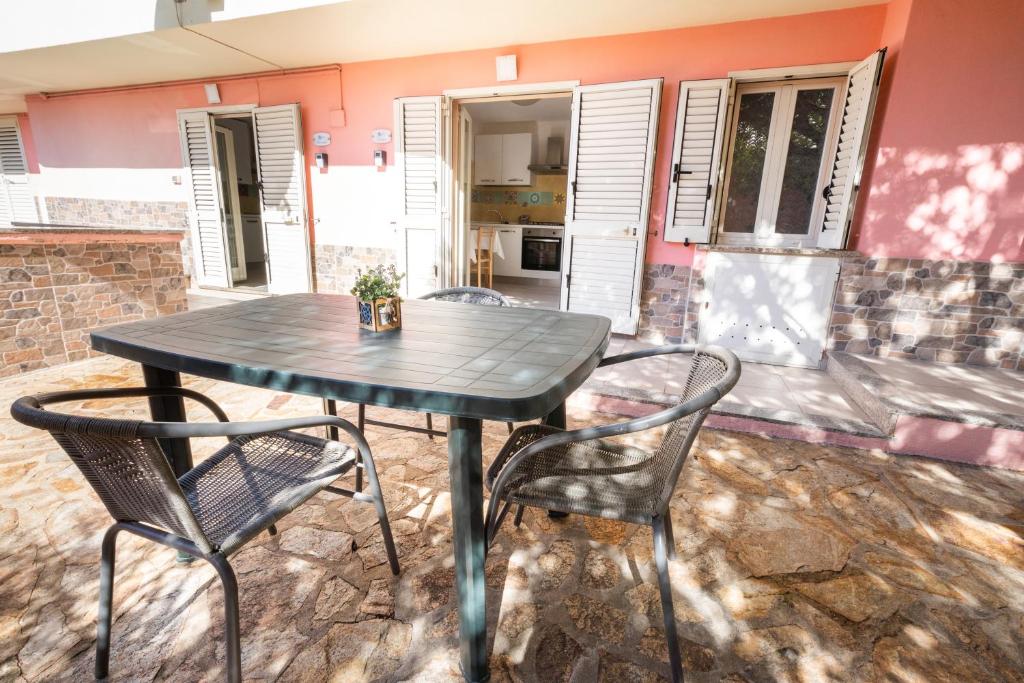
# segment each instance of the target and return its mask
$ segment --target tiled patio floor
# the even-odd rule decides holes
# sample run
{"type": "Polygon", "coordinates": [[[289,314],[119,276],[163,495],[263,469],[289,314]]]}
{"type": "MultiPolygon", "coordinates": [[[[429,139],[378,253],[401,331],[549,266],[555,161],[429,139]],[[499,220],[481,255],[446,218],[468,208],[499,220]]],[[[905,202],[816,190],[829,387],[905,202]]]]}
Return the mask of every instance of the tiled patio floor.
{"type": "MultiPolygon", "coordinates": [[[[722,432],[705,431],[680,480],[672,509],[680,558],[671,568],[690,681],[1024,681],[1024,474],[722,432]]],[[[286,519],[277,538],[265,537],[235,558],[242,595],[243,665],[248,679],[292,681],[458,681],[445,442],[407,433],[373,430],[370,434],[402,560],[402,576],[390,576],[371,508],[345,500],[318,497],[286,519]]],[[[572,517],[557,522],[530,510],[520,531],[506,526],[487,565],[493,681],[652,681],[668,674],[648,529],[572,517]]],[[[91,679],[99,535],[108,522],[104,510],[52,440],[7,419],[7,405],[19,394],[65,388],[138,384],[137,368],[114,359],[102,358],[0,382],[0,681],[91,679]]],[[[173,552],[125,537],[120,544],[112,668],[114,680],[219,680],[223,674],[222,597],[213,573],[208,567],[176,565],[173,552]]],[[[315,414],[321,406],[314,400],[198,380],[188,384],[214,396],[234,419],[315,414]]],[[[504,425],[492,424],[485,432],[485,454],[492,457],[504,440],[504,425]]],[[[607,421],[613,416],[571,411],[572,425],[607,421]]],[[[420,421],[422,417],[370,408],[375,416],[420,421]]],[[[141,402],[118,405],[117,412],[145,416],[141,402]]],[[[111,414],[110,405],[94,403],[80,409],[111,414]]]]}

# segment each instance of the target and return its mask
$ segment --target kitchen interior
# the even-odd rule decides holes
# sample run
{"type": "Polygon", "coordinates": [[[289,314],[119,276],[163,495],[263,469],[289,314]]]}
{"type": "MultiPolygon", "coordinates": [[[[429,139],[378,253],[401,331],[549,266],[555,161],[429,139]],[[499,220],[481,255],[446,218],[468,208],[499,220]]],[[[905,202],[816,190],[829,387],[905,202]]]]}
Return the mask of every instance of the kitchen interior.
{"type": "MultiPolygon", "coordinates": [[[[474,245],[481,230],[495,235],[490,261],[493,277],[487,271],[488,258],[481,258],[479,278],[485,287],[490,282],[515,305],[558,310],[560,302],[563,237],[566,205],[568,144],[571,115],[571,95],[561,95],[464,104],[473,121],[473,172],[470,229],[474,234],[466,243],[474,245]]],[[[471,285],[478,284],[477,264],[471,263],[471,285]]],[[[490,244],[486,238],[481,241],[482,248],[490,244]]]]}

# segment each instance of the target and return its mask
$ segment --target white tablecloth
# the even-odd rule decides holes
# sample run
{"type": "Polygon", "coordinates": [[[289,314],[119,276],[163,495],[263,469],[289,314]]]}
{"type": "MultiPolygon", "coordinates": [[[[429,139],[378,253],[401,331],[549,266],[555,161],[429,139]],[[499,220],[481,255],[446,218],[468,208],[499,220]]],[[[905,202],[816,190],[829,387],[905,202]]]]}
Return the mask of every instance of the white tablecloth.
{"type": "MultiPolygon", "coordinates": [[[[494,243],[492,247],[489,243],[490,240],[486,239],[483,241],[482,248],[486,250],[490,248],[497,257],[504,259],[504,254],[499,232],[494,229],[493,234],[494,243]]],[[[478,229],[470,229],[469,247],[471,262],[476,262],[477,240],[478,229]]]]}

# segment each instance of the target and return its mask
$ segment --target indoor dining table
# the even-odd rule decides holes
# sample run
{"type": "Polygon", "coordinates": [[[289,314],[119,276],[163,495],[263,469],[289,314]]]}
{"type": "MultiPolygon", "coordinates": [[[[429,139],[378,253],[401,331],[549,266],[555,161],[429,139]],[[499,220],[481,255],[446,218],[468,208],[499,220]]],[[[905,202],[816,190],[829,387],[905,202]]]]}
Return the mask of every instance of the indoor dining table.
{"type": "MultiPolygon", "coordinates": [[[[141,363],[146,386],[180,386],[181,373],[278,391],[449,416],[448,451],[462,672],[469,682],[488,679],[484,560],[482,421],[525,421],[539,418],[554,426],[565,427],[565,399],[587,379],[603,356],[610,339],[610,319],[601,316],[536,309],[486,306],[436,301],[407,300],[402,303],[403,324],[400,330],[377,333],[359,329],[354,298],[327,294],[296,294],[255,299],[128,323],[92,332],[93,349],[141,363]]],[[[181,397],[152,397],[149,405],[154,421],[186,421],[181,397]]],[[[188,441],[169,440],[162,444],[178,476],[193,466],[188,441]]]]}

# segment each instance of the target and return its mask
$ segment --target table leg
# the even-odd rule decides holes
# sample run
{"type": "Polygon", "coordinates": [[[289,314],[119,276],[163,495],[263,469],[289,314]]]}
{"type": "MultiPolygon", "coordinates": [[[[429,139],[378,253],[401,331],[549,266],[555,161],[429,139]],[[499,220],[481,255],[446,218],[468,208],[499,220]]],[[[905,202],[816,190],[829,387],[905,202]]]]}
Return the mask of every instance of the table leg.
{"type": "MultiPolygon", "coordinates": [[[[160,422],[187,422],[183,398],[179,396],[153,396],[148,399],[152,420],[160,422]]],[[[175,476],[180,477],[193,467],[191,448],[188,439],[160,439],[159,442],[170,462],[175,476]]],[[[181,387],[180,373],[143,364],[142,369],[146,387],[181,387]]]]}
{"type": "Polygon", "coordinates": [[[481,444],[482,420],[452,416],[449,421],[448,438],[449,468],[452,502],[453,532],[459,617],[462,671],[466,680],[475,683],[489,680],[485,599],[485,538],[483,516],[482,450],[481,444]]]}
{"type": "MultiPolygon", "coordinates": [[[[187,422],[183,398],[178,396],[153,396],[148,398],[152,420],[160,422],[187,422]]],[[[158,439],[160,444],[170,463],[175,476],[179,477],[193,467],[191,448],[189,439],[158,439]]],[[[142,369],[146,387],[181,387],[180,373],[143,364],[142,369]]],[[[181,551],[177,552],[177,561],[184,564],[192,562],[195,558],[181,551]]]]}
{"type": "MultiPolygon", "coordinates": [[[[543,424],[555,427],[565,430],[567,425],[566,418],[566,407],[564,401],[543,419],[543,424]]],[[[549,518],[555,519],[567,517],[569,513],[558,511],[548,510],[548,514],[549,518]]]]}

